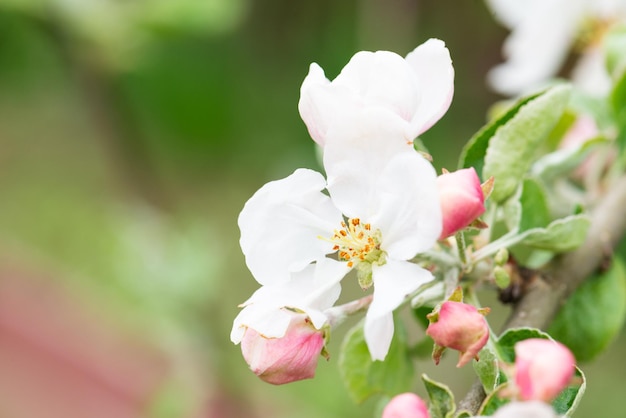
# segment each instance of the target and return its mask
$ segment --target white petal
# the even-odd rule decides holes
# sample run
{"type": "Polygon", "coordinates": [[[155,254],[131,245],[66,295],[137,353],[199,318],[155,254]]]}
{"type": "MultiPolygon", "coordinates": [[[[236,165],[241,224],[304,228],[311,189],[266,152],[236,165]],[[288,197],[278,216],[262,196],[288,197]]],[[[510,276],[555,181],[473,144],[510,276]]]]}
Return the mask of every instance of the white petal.
{"type": "Polygon", "coordinates": [[[413,139],[428,129],[442,117],[448,109],[452,100],[454,89],[454,71],[449,52],[443,41],[436,39],[430,39],[407,55],[406,60],[418,77],[420,97],[419,105],[415,110],[407,135],[413,139]]]}
{"type": "Polygon", "coordinates": [[[357,114],[340,126],[335,126],[328,134],[328,142],[324,150],[323,161],[327,176],[328,189],[335,204],[347,217],[368,216],[364,211],[370,210],[375,203],[376,196],[372,195],[376,182],[381,173],[394,155],[405,152],[414,153],[413,147],[404,137],[404,122],[396,115],[390,112],[382,112],[377,109],[368,108],[357,114]]]}
{"type": "Polygon", "coordinates": [[[327,318],[322,311],[333,306],[341,293],[340,281],[349,270],[345,263],[325,258],[318,263],[310,265],[300,272],[294,273],[288,281],[272,285],[262,286],[243,304],[244,308],[234,321],[231,333],[231,340],[236,343],[240,342],[245,328],[249,327],[269,338],[278,338],[284,336],[292,316],[284,308],[295,309],[306,313],[315,327],[319,329],[325,324],[327,318]]]}
{"type": "Polygon", "coordinates": [[[372,360],[378,360],[383,361],[387,356],[393,337],[394,329],[393,314],[391,313],[375,318],[370,318],[366,317],[365,324],[365,338],[372,360]]]}
{"type": "Polygon", "coordinates": [[[392,312],[410,295],[422,285],[434,279],[431,273],[413,263],[393,260],[388,260],[386,264],[379,266],[373,265],[374,297],[366,315],[364,330],[365,339],[373,360],[384,360],[390,346],[393,334],[393,323],[392,312]]]}
{"type": "Polygon", "coordinates": [[[382,231],[382,239],[381,248],[389,254],[393,259],[406,260],[413,257],[418,253],[431,248],[437,240],[442,231],[442,216],[436,182],[436,172],[430,163],[417,153],[399,154],[390,161],[378,179],[376,186],[376,193],[379,205],[370,222],[382,231]]]}
{"type": "Polygon", "coordinates": [[[240,244],[248,267],[257,281],[262,284],[280,283],[288,279],[290,273],[301,270],[312,261],[323,258],[325,254],[332,252],[332,244],[318,237],[330,237],[334,229],[338,227],[342,219],[341,213],[335,208],[329,198],[320,191],[326,186],[322,175],[312,170],[299,169],[287,178],[267,183],[248,200],[239,217],[239,225],[241,232],[240,244]]]}
{"type": "Polygon", "coordinates": [[[526,0],[522,1],[518,0],[486,0],[487,5],[491,10],[495,18],[508,28],[512,29],[531,14],[537,3],[542,2],[546,0],[526,0]]]}
{"type": "Polygon", "coordinates": [[[344,86],[350,89],[356,96],[360,98],[364,106],[381,106],[388,109],[406,121],[410,122],[421,99],[417,76],[409,64],[400,56],[392,52],[386,51],[369,52],[361,51],[354,55],[338,76],[333,82],[334,87],[344,86]]]}
{"type": "Polygon", "coordinates": [[[323,69],[314,62],[310,66],[309,72],[302,84],[300,91],[300,99],[298,104],[298,108],[301,116],[306,125],[310,135],[319,145],[324,145],[327,130],[342,108],[346,107],[345,101],[349,101],[350,92],[346,89],[338,89],[333,87],[328,79],[325,77],[323,69]]]}

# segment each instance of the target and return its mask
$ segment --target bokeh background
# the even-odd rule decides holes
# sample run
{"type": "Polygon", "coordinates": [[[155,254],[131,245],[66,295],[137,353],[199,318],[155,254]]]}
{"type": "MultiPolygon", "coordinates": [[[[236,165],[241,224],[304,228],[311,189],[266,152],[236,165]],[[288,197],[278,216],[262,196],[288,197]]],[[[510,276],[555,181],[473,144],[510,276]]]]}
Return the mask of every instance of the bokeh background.
{"type": "MultiPolygon", "coordinates": [[[[436,167],[454,168],[461,146],[484,122],[488,106],[498,99],[484,83],[486,71],[501,60],[500,48],[506,32],[494,22],[482,1],[443,0],[322,0],[306,2],[283,0],[0,0],[0,416],[9,418],[90,417],[372,417],[377,404],[354,405],[341,383],[336,363],[339,343],[349,324],[339,327],[331,343],[331,361],[320,363],[316,379],[279,387],[264,384],[248,370],[238,348],[229,341],[229,331],[238,306],[258,287],[245,266],[238,244],[237,216],[246,200],[265,182],[286,176],[299,167],[319,168],[315,149],[296,110],[300,85],[312,61],[318,62],[332,79],[356,51],[386,49],[403,55],[432,36],[446,41],[456,69],[455,96],[448,114],[422,138],[434,157],[436,167]]],[[[577,416],[618,416],[622,412],[625,333],[593,363],[583,366],[590,383],[577,416]]],[[[418,372],[451,384],[461,395],[473,381],[469,367],[457,374],[451,355],[437,369],[427,361],[418,363],[418,372]]],[[[508,311],[500,309],[491,317],[498,326],[508,311]]]]}

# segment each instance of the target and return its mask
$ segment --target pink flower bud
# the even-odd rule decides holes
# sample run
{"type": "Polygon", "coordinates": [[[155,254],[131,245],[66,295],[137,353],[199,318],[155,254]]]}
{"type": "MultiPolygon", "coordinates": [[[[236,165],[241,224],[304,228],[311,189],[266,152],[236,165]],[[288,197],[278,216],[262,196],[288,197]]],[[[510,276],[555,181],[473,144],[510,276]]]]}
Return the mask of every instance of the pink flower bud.
{"type": "Polygon", "coordinates": [[[242,353],[245,360],[253,372],[266,382],[277,385],[283,384],[314,377],[319,356],[325,344],[324,332],[315,329],[306,316],[295,314],[285,334],[282,338],[266,338],[250,327],[245,332],[241,344],[242,353]]]}
{"type": "Polygon", "coordinates": [[[567,347],[557,342],[545,339],[536,338],[519,341],[514,347],[516,356],[515,363],[515,382],[519,391],[519,397],[523,400],[535,400],[550,402],[568,385],[574,375],[575,358],[567,347]]]}
{"type": "Polygon", "coordinates": [[[477,356],[478,352],[482,349],[487,342],[489,337],[489,327],[483,315],[474,306],[460,302],[450,301],[446,301],[441,306],[439,312],[429,316],[432,321],[425,332],[432,337],[436,345],[433,355],[436,364],[438,364],[441,356],[445,348],[450,348],[460,351],[460,357],[456,367],[461,367],[477,356]]]}
{"type": "Polygon", "coordinates": [[[484,201],[485,199],[479,178],[474,168],[468,168],[440,175],[437,179],[437,183],[443,218],[443,227],[440,239],[445,238],[468,226],[485,211],[484,201]]]}
{"type": "Polygon", "coordinates": [[[383,411],[382,418],[430,418],[427,406],[420,397],[413,393],[404,393],[396,396],[387,404],[383,411]]]}

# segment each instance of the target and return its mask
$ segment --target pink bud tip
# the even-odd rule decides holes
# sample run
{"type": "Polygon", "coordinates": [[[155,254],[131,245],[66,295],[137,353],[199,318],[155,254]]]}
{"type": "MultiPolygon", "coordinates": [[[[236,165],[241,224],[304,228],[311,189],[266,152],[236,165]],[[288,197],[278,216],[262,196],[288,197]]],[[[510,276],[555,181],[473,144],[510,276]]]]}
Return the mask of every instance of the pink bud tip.
{"type": "Polygon", "coordinates": [[[518,342],[514,347],[516,356],[515,363],[515,380],[521,400],[537,400],[547,402],[552,401],[570,382],[574,373],[575,359],[569,349],[562,344],[551,340],[535,338],[518,342]]]}
{"type": "Polygon", "coordinates": [[[383,411],[382,418],[430,418],[427,407],[423,400],[420,397],[413,393],[404,393],[396,396],[387,404],[383,411]]]}
{"type": "Polygon", "coordinates": [[[484,201],[485,199],[479,178],[474,168],[469,168],[443,174],[437,178],[437,183],[443,219],[443,227],[440,239],[445,238],[467,227],[485,211],[484,201]]]}

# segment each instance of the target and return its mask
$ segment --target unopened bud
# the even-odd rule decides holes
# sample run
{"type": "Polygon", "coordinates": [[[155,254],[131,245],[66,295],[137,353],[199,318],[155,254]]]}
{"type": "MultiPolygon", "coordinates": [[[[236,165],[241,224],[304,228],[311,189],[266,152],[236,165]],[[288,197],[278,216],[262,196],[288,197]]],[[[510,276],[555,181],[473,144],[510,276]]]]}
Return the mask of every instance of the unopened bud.
{"type": "Polygon", "coordinates": [[[383,411],[382,418],[430,418],[427,406],[420,397],[413,393],[404,393],[396,396],[387,404],[383,411]]]}
{"type": "Polygon", "coordinates": [[[506,269],[500,266],[495,266],[494,271],[494,276],[496,285],[501,289],[504,289],[510,286],[511,280],[510,276],[506,269]]]}
{"type": "Polygon", "coordinates": [[[432,357],[437,365],[443,352],[448,347],[459,351],[460,355],[457,367],[463,366],[474,358],[487,342],[489,337],[489,327],[483,315],[474,306],[460,302],[446,301],[441,306],[438,311],[428,316],[431,322],[425,332],[434,339],[435,345],[432,357]]]}
{"type": "Polygon", "coordinates": [[[551,402],[570,382],[574,374],[575,360],[569,349],[562,344],[551,340],[536,338],[517,342],[514,348],[516,356],[515,361],[515,383],[517,387],[520,399],[525,401],[532,400],[551,402]]]}
{"type": "Polygon", "coordinates": [[[266,338],[253,329],[247,329],[241,342],[241,347],[243,356],[252,371],[263,380],[269,383],[278,385],[314,377],[318,359],[325,345],[324,331],[315,329],[305,315],[294,314],[285,335],[280,338],[266,338]]]}
{"type": "Polygon", "coordinates": [[[506,248],[502,248],[495,254],[494,259],[495,265],[502,266],[508,262],[509,257],[509,253],[507,249],[506,248]]]}
{"type": "Polygon", "coordinates": [[[437,179],[437,184],[442,211],[443,221],[443,227],[440,239],[445,238],[467,227],[481,215],[485,212],[484,200],[484,196],[479,179],[474,168],[469,168],[441,174],[437,179]]]}

